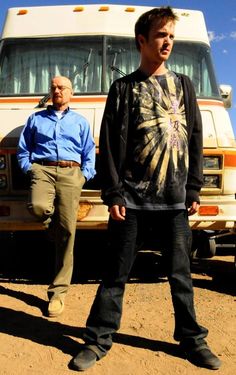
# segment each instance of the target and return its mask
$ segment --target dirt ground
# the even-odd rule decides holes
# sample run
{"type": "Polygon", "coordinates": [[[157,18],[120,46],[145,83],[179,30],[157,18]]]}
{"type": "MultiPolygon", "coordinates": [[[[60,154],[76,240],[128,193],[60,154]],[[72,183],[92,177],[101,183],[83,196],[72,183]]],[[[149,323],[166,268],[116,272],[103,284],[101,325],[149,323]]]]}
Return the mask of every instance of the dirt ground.
{"type": "MultiPolygon", "coordinates": [[[[77,354],[82,342],[82,334],[86,319],[98,285],[98,280],[85,280],[85,275],[78,281],[72,283],[66,299],[66,307],[64,313],[58,318],[49,318],[45,317],[47,282],[40,282],[40,278],[32,280],[9,277],[6,270],[0,274],[0,375],[63,375],[77,373],[69,368],[69,363],[72,357],[77,354]]],[[[173,311],[170,296],[169,285],[165,276],[160,271],[160,267],[153,254],[140,254],[137,259],[136,266],[126,289],[122,322],[120,330],[114,337],[114,344],[109,354],[85,373],[89,375],[168,375],[186,374],[197,375],[210,373],[210,370],[198,368],[194,366],[181,356],[177,344],[172,337],[174,325],[173,311]]],[[[192,270],[195,298],[195,307],[199,323],[209,328],[208,343],[212,349],[221,359],[223,363],[218,373],[224,375],[236,375],[236,335],[235,282],[236,276],[233,259],[234,254],[223,254],[210,259],[193,262],[192,270]]],[[[42,276],[46,268],[40,272],[42,276]]]]}

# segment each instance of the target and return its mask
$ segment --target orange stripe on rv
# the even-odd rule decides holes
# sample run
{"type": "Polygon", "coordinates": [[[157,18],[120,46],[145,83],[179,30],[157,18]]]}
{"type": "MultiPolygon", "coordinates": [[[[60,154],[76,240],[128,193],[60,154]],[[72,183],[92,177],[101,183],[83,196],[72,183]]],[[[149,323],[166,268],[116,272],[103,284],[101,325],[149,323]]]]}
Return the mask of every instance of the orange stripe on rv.
{"type": "Polygon", "coordinates": [[[27,103],[25,102],[30,103],[28,102],[33,103],[38,103],[38,101],[42,98],[26,98],[28,99],[24,98],[0,98],[0,103],[27,103]]]}
{"type": "MultiPolygon", "coordinates": [[[[37,102],[43,98],[41,97],[32,97],[24,98],[20,97],[8,98],[10,97],[5,98],[1,97],[3,98],[0,98],[0,103],[39,103],[37,102]]],[[[70,100],[73,102],[105,102],[106,100],[106,95],[101,95],[103,96],[92,96],[94,97],[88,96],[74,97],[70,100]]],[[[224,107],[224,106],[223,102],[215,100],[201,100],[203,99],[197,101],[199,105],[218,106],[224,107]]]]}
{"type": "Polygon", "coordinates": [[[219,106],[224,107],[224,105],[222,101],[216,100],[206,100],[198,99],[197,101],[199,105],[215,106],[219,106]]]}
{"type": "Polygon", "coordinates": [[[0,155],[11,154],[16,154],[16,150],[14,149],[1,149],[0,147],[0,155]]]}
{"type": "Polygon", "coordinates": [[[78,97],[80,98],[73,97],[71,100],[71,102],[95,102],[93,101],[98,102],[104,102],[106,101],[106,97],[102,96],[94,97],[89,97],[83,96],[85,97],[78,97]]]}
{"type": "MultiPolygon", "coordinates": [[[[0,98],[0,104],[3,103],[37,103],[43,98],[41,97],[35,98],[35,97],[33,98],[0,98]]],[[[105,102],[106,100],[106,96],[102,96],[90,97],[84,96],[82,97],[73,97],[71,100],[71,102],[73,102],[90,103],[95,102],[105,102]]]]}

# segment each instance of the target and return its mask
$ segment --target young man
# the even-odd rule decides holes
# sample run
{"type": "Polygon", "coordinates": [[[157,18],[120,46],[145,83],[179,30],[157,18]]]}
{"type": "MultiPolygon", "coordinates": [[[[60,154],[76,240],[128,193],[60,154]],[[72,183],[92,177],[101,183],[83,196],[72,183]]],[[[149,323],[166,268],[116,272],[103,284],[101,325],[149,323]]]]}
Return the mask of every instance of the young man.
{"type": "Polygon", "coordinates": [[[48,317],[57,317],[64,309],[64,299],[71,281],[73,266],[73,251],[76,228],[77,215],[81,190],[85,182],[95,175],[95,144],[90,131],[90,127],[86,119],[68,107],[73,94],[72,83],[67,77],[57,76],[51,80],[51,96],[53,105],[44,110],[37,112],[30,116],[20,136],[17,156],[19,164],[24,173],[29,173],[31,180],[28,210],[48,227],[53,226],[53,231],[55,235],[56,256],[55,277],[48,289],[49,304],[48,309],[48,317]]]}
{"type": "Polygon", "coordinates": [[[126,283],[136,255],[136,240],[144,223],[154,229],[157,245],[163,228],[166,232],[165,243],[168,276],[175,315],[175,326],[174,337],[186,354],[188,359],[197,366],[215,369],[220,368],[220,361],[210,350],[205,340],[208,330],[197,323],[194,308],[192,283],[189,258],[191,243],[191,232],[188,221],[188,215],[194,214],[199,206],[199,194],[202,184],[202,129],[201,118],[192,84],[188,77],[168,70],[164,64],[170,55],[173,45],[177,17],[170,7],[155,8],[140,17],[135,26],[136,44],[141,56],[140,68],[131,74],[114,82],[110,89],[103,118],[100,136],[100,144],[102,195],[105,204],[109,206],[110,216],[108,229],[110,238],[106,273],[99,288],[88,318],[84,337],[86,345],[72,361],[73,368],[80,371],[92,366],[99,359],[103,357],[112,346],[112,334],[119,329],[122,310],[122,302],[126,283]]]}

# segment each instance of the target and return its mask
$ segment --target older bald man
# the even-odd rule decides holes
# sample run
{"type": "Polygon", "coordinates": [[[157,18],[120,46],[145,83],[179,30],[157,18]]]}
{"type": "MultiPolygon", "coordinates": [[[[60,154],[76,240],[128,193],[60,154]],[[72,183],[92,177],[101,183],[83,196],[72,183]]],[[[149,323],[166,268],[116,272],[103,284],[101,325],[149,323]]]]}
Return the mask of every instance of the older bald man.
{"type": "Polygon", "coordinates": [[[52,283],[48,288],[48,317],[57,317],[64,309],[64,302],[71,280],[73,268],[73,251],[76,227],[77,214],[81,190],[86,180],[91,179],[95,174],[95,143],[91,134],[88,121],[83,117],[69,108],[69,104],[73,94],[72,82],[66,77],[58,76],[51,79],[51,94],[52,104],[45,109],[35,113],[30,116],[20,136],[17,155],[19,164],[24,173],[28,173],[31,179],[28,210],[48,227],[53,227],[55,235],[56,258],[55,273],[52,283]]]}

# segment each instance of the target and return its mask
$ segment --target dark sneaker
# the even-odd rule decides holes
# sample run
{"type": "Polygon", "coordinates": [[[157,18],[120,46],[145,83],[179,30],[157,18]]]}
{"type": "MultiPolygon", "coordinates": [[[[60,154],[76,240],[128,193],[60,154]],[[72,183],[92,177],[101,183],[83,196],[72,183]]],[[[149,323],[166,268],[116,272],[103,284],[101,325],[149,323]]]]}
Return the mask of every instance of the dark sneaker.
{"type": "Polygon", "coordinates": [[[91,367],[95,364],[97,360],[97,356],[95,352],[87,348],[86,348],[82,350],[78,353],[78,354],[71,362],[71,368],[78,371],[83,371],[91,367]]]}
{"type": "Polygon", "coordinates": [[[213,370],[218,370],[221,365],[221,361],[220,360],[216,355],[212,353],[208,346],[204,344],[192,349],[186,349],[185,347],[184,351],[188,360],[193,364],[199,367],[205,368],[213,370]]]}

